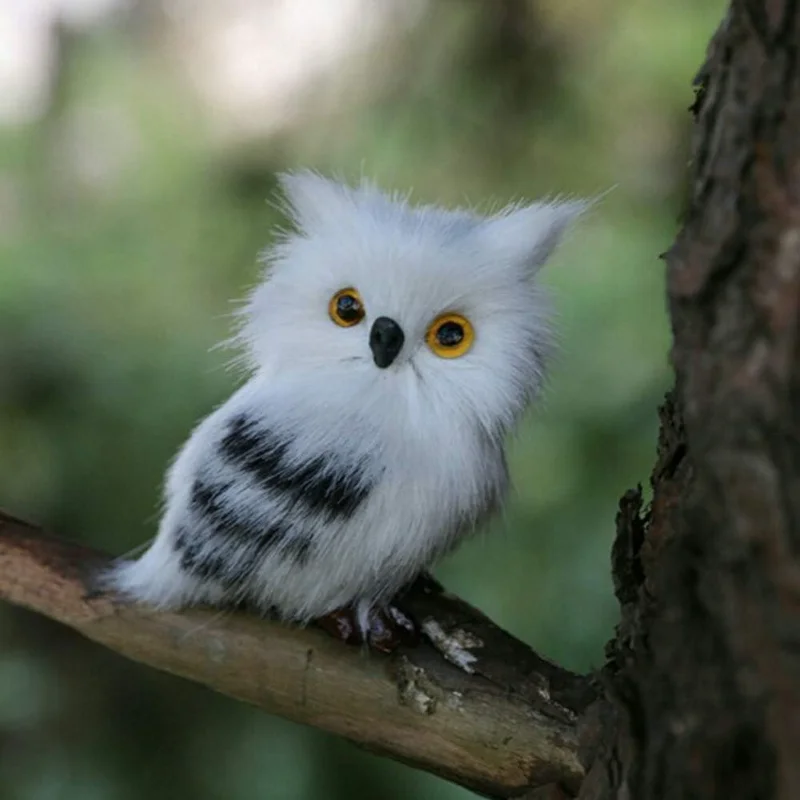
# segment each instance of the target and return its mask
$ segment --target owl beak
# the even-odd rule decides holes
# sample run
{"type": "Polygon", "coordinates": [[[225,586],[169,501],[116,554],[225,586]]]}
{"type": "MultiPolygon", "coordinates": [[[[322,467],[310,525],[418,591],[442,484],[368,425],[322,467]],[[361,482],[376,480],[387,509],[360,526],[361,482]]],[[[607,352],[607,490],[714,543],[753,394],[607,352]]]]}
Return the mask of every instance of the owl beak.
{"type": "Polygon", "coordinates": [[[370,333],[369,342],[375,363],[379,368],[384,369],[392,364],[401,350],[404,342],[404,333],[400,326],[393,320],[387,317],[380,317],[374,320],[370,333]]]}

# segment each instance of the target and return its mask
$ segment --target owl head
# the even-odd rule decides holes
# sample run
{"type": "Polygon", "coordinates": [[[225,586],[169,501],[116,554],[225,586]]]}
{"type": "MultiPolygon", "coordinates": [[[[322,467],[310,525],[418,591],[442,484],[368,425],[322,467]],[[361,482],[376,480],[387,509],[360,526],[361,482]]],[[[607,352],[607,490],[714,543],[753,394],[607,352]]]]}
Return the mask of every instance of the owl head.
{"type": "Polygon", "coordinates": [[[437,409],[452,419],[470,419],[494,431],[510,427],[539,389],[550,344],[547,304],[537,276],[570,225],[588,205],[579,201],[514,205],[485,217],[471,211],[409,204],[405,198],[386,194],[366,182],[355,189],[308,171],[280,176],[286,207],[295,227],[265,252],[265,276],[243,307],[241,335],[253,371],[294,386],[297,393],[313,394],[319,404],[353,404],[398,416],[409,410],[437,409]]]}

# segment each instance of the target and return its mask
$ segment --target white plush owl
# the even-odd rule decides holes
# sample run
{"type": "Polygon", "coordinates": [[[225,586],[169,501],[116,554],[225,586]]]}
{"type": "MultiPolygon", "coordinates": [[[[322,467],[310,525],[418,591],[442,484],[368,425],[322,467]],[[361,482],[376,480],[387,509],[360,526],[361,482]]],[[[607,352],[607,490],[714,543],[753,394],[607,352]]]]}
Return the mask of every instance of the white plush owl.
{"type": "Polygon", "coordinates": [[[579,201],[512,206],[490,216],[410,204],[365,184],[353,189],[309,172],[281,176],[281,183],[295,227],[265,254],[266,274],[245,305],[238,339],[246,351],[250,379],[196,427],[167,473],[164,513],[154,542],[138,560],[117,562],[105,585],[133,600],[164,608],[242,602],[300,624],[338,613],[350,613],[367,641],[373,618],[384,618],[396,593],[471,532],[502,503],[508,484],[504,447],[506,437],[541,386],[550,341],[547,306],[536,276],[567,228],[587,205],[579,201]]]}

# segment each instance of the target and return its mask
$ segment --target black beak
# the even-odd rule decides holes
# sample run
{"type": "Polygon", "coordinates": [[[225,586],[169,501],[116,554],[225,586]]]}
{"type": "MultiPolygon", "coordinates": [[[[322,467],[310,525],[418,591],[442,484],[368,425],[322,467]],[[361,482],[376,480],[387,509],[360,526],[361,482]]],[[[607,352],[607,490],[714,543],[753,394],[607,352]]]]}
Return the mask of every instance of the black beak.
{"type": "Polygon", "coordinates": [[[385,368],[391,365],[401,350],[404,342],[404,333],[398,324],[393,320],[387,317],[379,317],[374,322],[371,328],[369,342],[375,363],[380,368],[385,368]]]}

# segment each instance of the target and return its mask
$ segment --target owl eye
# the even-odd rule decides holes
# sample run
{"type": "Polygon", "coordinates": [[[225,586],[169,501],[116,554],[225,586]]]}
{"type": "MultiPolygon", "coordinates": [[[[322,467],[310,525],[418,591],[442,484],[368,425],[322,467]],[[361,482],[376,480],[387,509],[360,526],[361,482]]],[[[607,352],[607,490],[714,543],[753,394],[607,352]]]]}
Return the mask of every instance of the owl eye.
{"type": "Polygon", "coordinates": [[[351,287],[339,291],[334,294],[329,303],[329,314],[332,320],[338,325],[342,327],[350,327],[359,323],[365,317],[365,312],[362,299],[357,290],[351,287]]]}
{"type": "Polygon", "coordinates": [[[436,318],[428,330],[426,340],[431,350],[437,355],[443,358],[456,358],[465,354],[472,346],[474,339],[474,328],[467,318],[459,314],[447,313],[436,318]]]}

